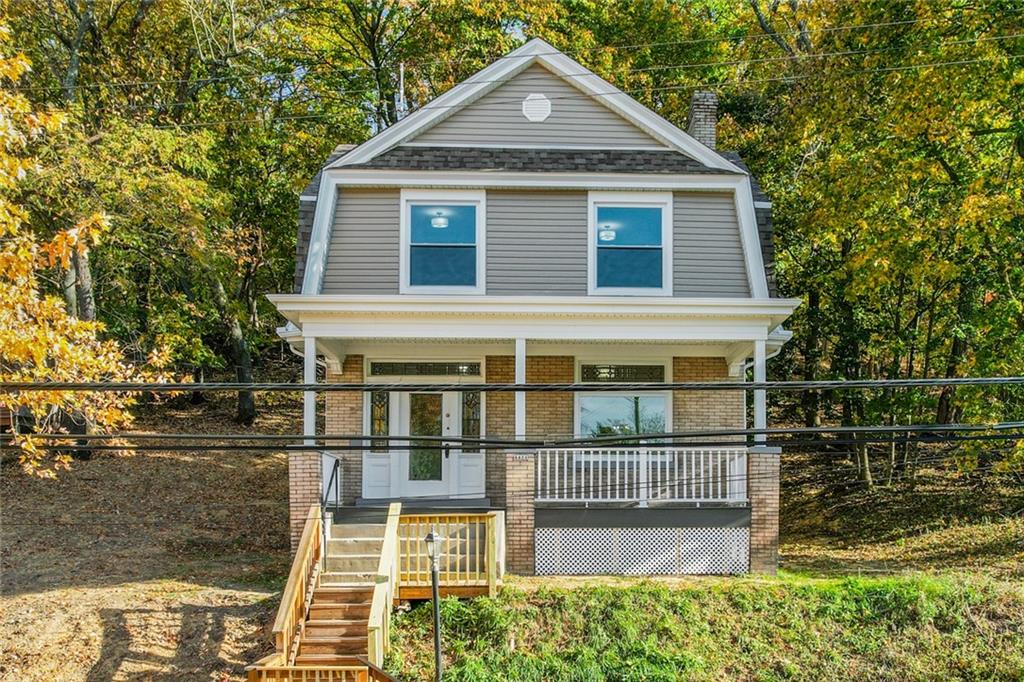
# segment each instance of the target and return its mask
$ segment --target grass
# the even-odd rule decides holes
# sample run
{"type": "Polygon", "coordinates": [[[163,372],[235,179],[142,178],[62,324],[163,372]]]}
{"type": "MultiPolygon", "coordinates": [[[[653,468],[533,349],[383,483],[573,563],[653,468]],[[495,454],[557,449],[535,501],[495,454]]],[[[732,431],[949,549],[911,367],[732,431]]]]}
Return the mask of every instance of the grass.
{"type": "MultiPolygon", "coordinates": [[[[494,598],[471,601],[443,600],[442,619],[446,656],[446,680],[580,681],[615,680],[822,680],[845,679],[896,680],[1024,680],[1024,591],[996,580],[923,576],[817,579],[788,575],[776,579],[706,579],[661,583],[645,580],[629,584],[547,588],[541,579],[520,580],[494,598]]],[[[433,663],[430,608],[426,603],[395,617],[395,651],[387,664],[408,679],[430,679],[433,663]]]]}

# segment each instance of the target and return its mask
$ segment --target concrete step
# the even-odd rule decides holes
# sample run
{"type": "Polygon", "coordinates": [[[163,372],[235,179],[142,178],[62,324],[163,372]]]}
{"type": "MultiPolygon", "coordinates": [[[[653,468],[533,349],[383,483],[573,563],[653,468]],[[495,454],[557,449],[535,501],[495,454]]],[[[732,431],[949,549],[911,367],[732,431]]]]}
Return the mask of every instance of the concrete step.
{"type": "Polygon", "coordinates": [[[368,627],[368,619],[334,619],[330,620],[310,620],[305,623],[305,636],[310,638],[367,636],[368,627]]]}
{"type": "Polygon", "coordinates": [[[385,530],[385,524],[367,523],[348,523],[340,524],[334,523],[331,527],[330,539],[343,539],[348,538],[371,539],[378,539],[383,538],[385,530]]]}
{"type": "Polygon", "coordinates": [[[313,602],[318,604],[339,603],[344,604],[348,603],[355,604],[372,601],[373,587],[361,584],[356,586],[332,586],[320,585],[315,591],[313,597],[313,602]]]}
{"type": "Polygon", "coordinates": [[[312,637],[304,636],[301,640],[299,646],[299,655],[314,654],[335,654],[366,655],[368,647],[367,636],[361,636],[321,637],[312,637]]]}
{"type": "Polygon", "coordinates": [[[354,573],[376,575],[380,560],[380,554],[345,554],[347,555],[328,556],[326,560],[326,565],[327,573],[343,572],[344,573],[354,573]]]}
{"type": "Polygon", "coordinates": [[[330,620],[346,620],[368,618],[371,606],[370,602],[340,604],[342,603],[318,603],[314,602],[310,607],[309,615],[311,620],[321,621],[330,620]]]}
{"type": "Polygon", "coordinates": [[[364,555],[376,554],[378,557],[382,550],[383,544],[382,539],[374,538],[341,538],[328,540],[328,556],[338,556],[355,554],[364,555]]]}

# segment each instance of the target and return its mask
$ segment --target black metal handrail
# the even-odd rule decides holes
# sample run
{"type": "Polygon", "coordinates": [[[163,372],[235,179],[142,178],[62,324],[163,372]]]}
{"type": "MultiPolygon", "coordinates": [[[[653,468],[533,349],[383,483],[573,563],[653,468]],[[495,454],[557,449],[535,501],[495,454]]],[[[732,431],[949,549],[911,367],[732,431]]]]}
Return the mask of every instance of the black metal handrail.
{"type": "MultiPolygon", "coordinates": [[[[340,507],[340,482],[341,460],[325,452],[320,455],[329,455],[333,460],[330,476],[327,485],[321,490],[320,503],[321,511],[325,518],[321,521],[323,541],[321,554],[323,570],[326,570],[326,560],[328,552],[329,529],[331,524],[327,520],[327,503],[331,489],[334,488],[334,508],[340,507]]],[[[333,519],[333,510],[331,513],[333,519]]]]}

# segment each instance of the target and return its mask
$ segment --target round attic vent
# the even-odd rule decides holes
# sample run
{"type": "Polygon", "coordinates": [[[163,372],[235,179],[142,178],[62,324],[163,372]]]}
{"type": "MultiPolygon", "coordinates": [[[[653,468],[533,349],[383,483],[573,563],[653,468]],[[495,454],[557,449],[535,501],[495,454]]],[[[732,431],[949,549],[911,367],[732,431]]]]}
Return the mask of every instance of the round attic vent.
{"type": "Polygon", "coordinates": [[[525,118],[532,122],[542,122],[551,114],[551,102],[544,94],[532,93],[525,98],[522,103],[522,112],[525,118]]]}

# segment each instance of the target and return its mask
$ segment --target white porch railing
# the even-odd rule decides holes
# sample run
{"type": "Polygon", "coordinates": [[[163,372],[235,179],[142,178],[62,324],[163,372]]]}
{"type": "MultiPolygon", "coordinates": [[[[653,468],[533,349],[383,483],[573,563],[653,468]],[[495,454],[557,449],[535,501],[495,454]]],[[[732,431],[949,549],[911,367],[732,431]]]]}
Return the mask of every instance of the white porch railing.
{"type": "Polygon", "coordinates": [[[645,507],[650,502],[737,502],[746,500],[747,456],[745,447],[693,448],[643,446],[626,448],[538,449],[536,460],[536,500],[545,502],[618,503],[636,503],[645,507]]]}

